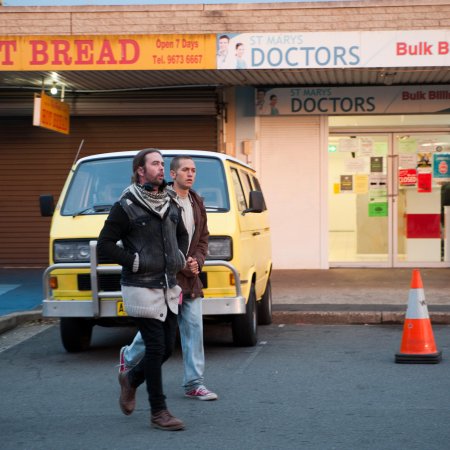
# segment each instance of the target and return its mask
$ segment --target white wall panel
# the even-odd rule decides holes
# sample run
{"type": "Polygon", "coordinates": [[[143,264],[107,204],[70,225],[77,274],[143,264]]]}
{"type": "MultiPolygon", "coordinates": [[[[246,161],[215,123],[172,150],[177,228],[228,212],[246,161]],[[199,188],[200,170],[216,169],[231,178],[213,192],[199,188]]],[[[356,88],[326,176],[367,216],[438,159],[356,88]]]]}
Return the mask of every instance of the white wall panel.
{"type": "Polygon", "coordinates": [[[264,193],[269,210],[271,225],[274,269],[312,269],[321,268],[321,194],[320,121],[318,116],[310,117],[261,117],[259,139],[260,159],[258,164],[264,193]]]}

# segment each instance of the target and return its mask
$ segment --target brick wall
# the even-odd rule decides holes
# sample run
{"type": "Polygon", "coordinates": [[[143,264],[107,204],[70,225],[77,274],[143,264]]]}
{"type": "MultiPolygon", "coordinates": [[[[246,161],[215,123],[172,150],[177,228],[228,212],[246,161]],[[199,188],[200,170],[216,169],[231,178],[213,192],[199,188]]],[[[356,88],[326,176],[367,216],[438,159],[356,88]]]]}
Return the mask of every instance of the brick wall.
{"type": "Polygon", "coordinates": [[[231,32],[253,32],[338,31],[414,29],[435,29],[450,28],[450,1],[438,0],[374,0],[367,1],[316,3],[229,4],[219,5],[158,5],[112,6],[46,7],[0,7],[0,35],[51,35],[106,34],[212,33],[231,32]]]}

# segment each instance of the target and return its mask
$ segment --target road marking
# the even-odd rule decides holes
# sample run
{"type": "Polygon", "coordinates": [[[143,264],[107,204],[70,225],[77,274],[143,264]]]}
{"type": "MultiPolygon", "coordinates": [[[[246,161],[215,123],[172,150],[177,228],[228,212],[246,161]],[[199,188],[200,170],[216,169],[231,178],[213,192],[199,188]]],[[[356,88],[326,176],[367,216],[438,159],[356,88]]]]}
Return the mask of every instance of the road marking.
{"type": "Polygon", "coordinates": [[[267,343],[267,341],[262,341],[250,355],[241,366],[237,369],[235,373],[238,374],[243,374],[244,372],[264,347],[267,343]]]}
{"type": "Polygon", "coordinates": [[[55,324],[25,324],[25,325],[17,327],[11,330],[0,335],[0,353],[9,349],[37,335],[51,327],[55,324]]]}
{"type": "Polygon", "coordinates": [[[21,284],[0,284],[0,295],[2,295],[9,291],[13,290],[21,286],[19,285],[21,284]]]}

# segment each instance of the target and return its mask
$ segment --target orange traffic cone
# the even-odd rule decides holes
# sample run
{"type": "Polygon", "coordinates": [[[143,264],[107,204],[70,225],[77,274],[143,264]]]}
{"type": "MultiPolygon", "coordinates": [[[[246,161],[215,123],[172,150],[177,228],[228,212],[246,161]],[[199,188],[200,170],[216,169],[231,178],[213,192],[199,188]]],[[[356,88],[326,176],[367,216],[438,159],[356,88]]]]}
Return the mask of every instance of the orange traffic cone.
{"type": "Polygon", "coordinates": [[[419,270],[414,269],[412,274],[411,287],[408,300],[408,305],[404,324],[402,340],[400,348],[400,352],[395,355],[395,363],[414,363],[431,364],[441,362],[442,353],[437,350],[426,304],[422,280],[419,270]]]}

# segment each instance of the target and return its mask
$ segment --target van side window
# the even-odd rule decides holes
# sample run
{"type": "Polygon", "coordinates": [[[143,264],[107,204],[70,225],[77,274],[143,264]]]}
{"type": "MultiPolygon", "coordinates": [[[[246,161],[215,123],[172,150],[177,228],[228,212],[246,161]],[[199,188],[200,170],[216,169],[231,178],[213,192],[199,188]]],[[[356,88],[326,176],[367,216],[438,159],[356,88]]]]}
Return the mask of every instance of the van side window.
{"type": "Polygon", "coordinates": [[[243,187],[247,206],[248,205],[250,204],[249,200],[250,196],[250,191],[252,190],[251,181],[249,176],[250,175],[245,172],[241,170],[240,172],[240,176],[242,183],[243,187]]]}
{"type": "MultiPolygon", "coordinates": [[[[258,179],[254,176],[252,176],[253,185],[255,190],[262,192],[262,190],[258,179]]],[[[267,210],[267,207],[264,199],[264,206],[263,210],[267,210]]]]}
{"type": "Polygon", "coordinates": [[[240,211],[244,211],[247,207],[246,199],[244,193],[244,191],[241,184],[237,170],[233,168],[231,168],[231,173],[233,181],[233,184],[237,202],[238,210],[240,211]]]}

